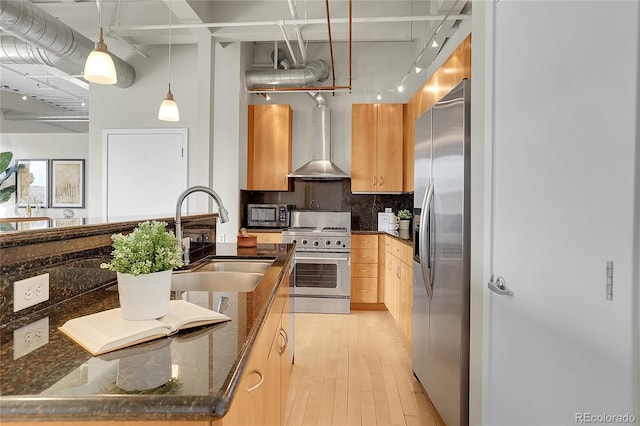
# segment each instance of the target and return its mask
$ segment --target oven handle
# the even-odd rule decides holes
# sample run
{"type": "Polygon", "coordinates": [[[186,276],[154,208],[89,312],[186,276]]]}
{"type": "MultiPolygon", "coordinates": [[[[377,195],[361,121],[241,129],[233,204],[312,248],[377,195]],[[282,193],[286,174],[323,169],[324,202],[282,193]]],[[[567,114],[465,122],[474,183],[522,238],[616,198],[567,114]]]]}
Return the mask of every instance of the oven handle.
{"type": "Polygon", "coordinates": [[[350,259],[350,255],[346,254],[344,256],[334,257],[325,257],[307,256],[303,256],[296,254],[296,261],[303,260],[307,260],[328,261],[345,261],[343,260],[349,261],[350,259]]]}

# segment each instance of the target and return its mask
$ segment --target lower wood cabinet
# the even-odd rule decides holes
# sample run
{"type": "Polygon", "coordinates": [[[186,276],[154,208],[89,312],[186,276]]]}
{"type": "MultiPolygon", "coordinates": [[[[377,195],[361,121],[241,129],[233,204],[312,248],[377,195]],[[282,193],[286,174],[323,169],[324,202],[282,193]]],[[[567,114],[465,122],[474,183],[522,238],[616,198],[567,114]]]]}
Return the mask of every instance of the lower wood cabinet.
{"type": "Polygon", "coordinates": [[[351,303],[374,303],[378,302],[378,235],[352,235],[351,242],[351,303]]]}
{"type": "Polygon", "coordinates": [[[413,251],[412,247],[391,237],[385,236],[384,239],[384,288],[384,303],[396,321],[400,329],[410,343],[412,339],[413,299],[413,251]]]}
{"type": "Polygon", "coordinates": [[[291,333],[292,315],[289,298],[290,270],[283,279],[275,300],[265,319],[265,323],[254,346],[227,414],[221,419],[214,422],[212,426],[280,426],[284,424],[287,397],[293,358],[291,345],[293,344],[291,333]]]}

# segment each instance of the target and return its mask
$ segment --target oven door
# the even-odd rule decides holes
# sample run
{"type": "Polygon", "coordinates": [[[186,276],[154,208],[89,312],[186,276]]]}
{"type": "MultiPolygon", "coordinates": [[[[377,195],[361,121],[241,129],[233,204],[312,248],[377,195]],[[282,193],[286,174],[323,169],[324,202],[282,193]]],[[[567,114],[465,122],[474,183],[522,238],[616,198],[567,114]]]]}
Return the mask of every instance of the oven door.
{"type": "Polygon", "coordinates": [[[297,296],[312,296],[342,298],[347,299],[350,297],[350,253],[345,253],[296,252],[295,258],[294,279],[294,294],[297,296]]]}

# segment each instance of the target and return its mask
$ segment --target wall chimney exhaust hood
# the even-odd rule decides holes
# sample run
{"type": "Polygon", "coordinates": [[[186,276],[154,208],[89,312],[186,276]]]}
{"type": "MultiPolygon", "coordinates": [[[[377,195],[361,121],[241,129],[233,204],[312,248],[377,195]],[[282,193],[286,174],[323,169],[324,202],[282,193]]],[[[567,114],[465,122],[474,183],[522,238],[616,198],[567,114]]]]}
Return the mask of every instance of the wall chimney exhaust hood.
{"type": "Polygon", "coordinates": [[[349,178],[351,177],[343,171],[337,166],[331,162],[330,133],[330,109],[325,105],[318,105],[313,111],[312,130],[313,128],[312,143],[312,159],[308,162],[290,174],[289,177],[311,180],[333,180],[349,178]]]}

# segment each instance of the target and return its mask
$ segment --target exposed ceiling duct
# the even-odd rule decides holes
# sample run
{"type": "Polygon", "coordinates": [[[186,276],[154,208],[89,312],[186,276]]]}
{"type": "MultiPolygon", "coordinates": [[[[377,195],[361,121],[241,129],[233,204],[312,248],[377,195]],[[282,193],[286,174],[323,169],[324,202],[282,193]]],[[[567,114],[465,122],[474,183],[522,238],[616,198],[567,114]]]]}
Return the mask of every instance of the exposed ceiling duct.
{"type": "MultiPolygon", "coordinates": [[[[70,74],[80,74],[87,57],[95,47],[94,42],[28,1],[29,0],[0,0],[0,29],[34,46],[47,52],[48,61],[52,55],[64,58],[77,66],[76,71],[70,74]]],[[[130,87],[135,80],[136,75],[133,67],[129,64],[111,53],[115,65],[118,78],[116,86],[122,88],[130,87]]],[[[20,58],[28,58],[32,60],[38,56],[41,60],[43,55],[29,53],[24,47],[16,44],[13,49],[20,49],[13,57],[14,61],[20,58]]]]}
{"type": "Polygon", "coordinates": [[[330,74],[330,68],[327,62],[323,60],[312,60],[303,68],[278,69],[251,71],[245,72],[245,84],[248,89],[260,87],[304,87],[311,86],[317,82],[322,82],[327,80],[330,74]]]}
{"type": "Polygon", "coordinates": [[[312,159],[308,162],[290,174],[289,177],[308,179],[339,179],[347,178],[351,177],[342,170],[331,161],[330,114],[330,109],[326,104],[324,98],[320,95],[309,94],[316,100],[317,104],[312,113],[312,159]]]}
{"type": "Polygon", "coordinates": [[[89,122],[89,115],[75,112],[71,112],[61,113],[57,112],[52,114],[42,113],[33,113],[21,112],[9,110],[6,110],[2,112],[3,119],[11,121],[30,121],[53,122],[89,122]]]}
{"type": "Polygon", "coordinates": [[[47,51],[39,48],[14,36],[0,36],[0,63],[7,64],[42,64],[57,68],[72,76],[78,71],[77,64],[47,51]]]}

